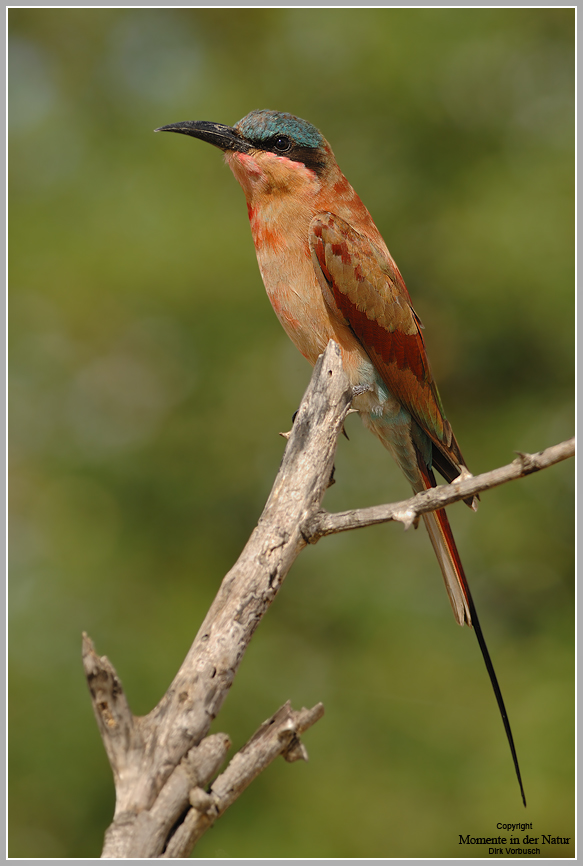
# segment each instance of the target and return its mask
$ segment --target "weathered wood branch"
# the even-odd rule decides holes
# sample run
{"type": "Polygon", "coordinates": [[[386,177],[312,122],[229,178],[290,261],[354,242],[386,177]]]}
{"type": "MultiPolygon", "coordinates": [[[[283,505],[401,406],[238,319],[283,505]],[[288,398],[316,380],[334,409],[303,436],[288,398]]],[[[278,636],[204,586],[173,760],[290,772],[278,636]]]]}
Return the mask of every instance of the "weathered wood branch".
{"type": "Polygon", "coordinates": [[[210,724],[219,712],[254,632],[278,592],[299,551],[325,535],[392,520],[412,525],[420,515],[544,468],[574,454],[574,439],[533,455],[521,454],[512,464],[476,477],[467,476],[399,503],[334,514],[322,510],[321,503],[331,479],[337,439],[350,408],[352,390],[342,368],[339,348],[332,341],[316,366],[291,431],[276,480],[259,522],[237,562],[226,576],[181,667],[160,703],[144,718],[132,714],[117,673],[106,657],[98,657],[88,636],[83,637],[83,661],[95,713],[114,776],[116,792],[116,807],[113,822],[106,833],[102,858],[187,857],[198,839],[272,760],[281,753],[289,761],[308,757],[299,736],[324,714],[322,705],[296,712],[287,703],[266,721],[209,787],[224,760],[230,744],[226,734],[208,735],[210,724]]]}
{"type": "Polygon", "coordinates": [[[350,406],[352,392],[341,365],[340,349],[332,342],[317,364],[298,413],[271,493],[258,523],[236,564],[227,574],[181,668],[161,701],[145,718],[133,717],[116,673],[106,658],[98,658],[86,637],[84,644],[84,662],[94,710],[113,772],[116,788],[116,807],[113,822],[106,835],[103,857],[154,857],[164,853],[167,839],[160,848],[158,829],[154,829],[150,817],[154,813],[157,828],[162,826],[157,815],[160,796],[166,799],[166,787],[194,747],[204,743],[210,726],[224,701],[252,635],[279,590],[295,558],[307,543],[300,529],[308,515],[318,512],[332,473],[337,437],[350,406]]]}
{"type": "Polygon", "coordinates": [[[334,513],[330,513],[323,510],[307,519],[302,528],[305,537],[310,543],[314,543],[324,536],[391,521],[401,521],[406,528],[416,523],[422,514],[442,508],[508,482],[534,473],[574,456],[575,452],[575,437],[533,454],[518,452],[518,457],[511,463],[477,476],[466,473],[450,484],[427,490],[400,502],[334,513]]]}
{"type": "Polygon", "coordinates": [[[288,701],[274,715],[263,724],[248,742],[233,758],[224,772],[214,781],[208,794],[196,787],[190,794],[191,808],[167,846],[164,857],[183,857],[188,856],[201,835],[215,822],[266,766],[281,754],[286,761],[307,760],[307,751],[298,737],[323,715],[324,708],[321,702],[310,710],[293,711],[288,701]]]}
{"type": "MultiPolygon", "coordinates": [[[[151,807],[136,814],[131,811],[119,814],[106,833],[103,857],[187,857],[200,837],[226,810],[262,770],[281,754],[289,762],[308,759],[307,752],[299,737],[324,714],[324,708],[321,703],[309,710],[294,711],[288,702],[261,726],[248,742],[232,759],[223,773],[216,778],[208,793],[205,789],[221,766],[231,745],[228,736],[222,733],[209,735],[187,752],[162,787],[151,807]]],[[[134,776],[139,774],[142,742],[139,731],[140,720],[132,716],[117,673],[107,658],[97,656],[90,639],[83,634],[83,659],[99,726],[114,773],[116,789],[123,788],[124,775],[134,776]]]]}

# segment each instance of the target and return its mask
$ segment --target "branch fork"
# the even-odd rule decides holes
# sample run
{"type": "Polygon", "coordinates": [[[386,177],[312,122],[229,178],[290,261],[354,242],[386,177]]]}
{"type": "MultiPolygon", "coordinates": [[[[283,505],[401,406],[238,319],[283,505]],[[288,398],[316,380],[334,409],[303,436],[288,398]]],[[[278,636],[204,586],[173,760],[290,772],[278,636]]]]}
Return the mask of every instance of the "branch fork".
{"type": "Polygon", "coordinates": [[[553,464],[574,455],[574,439],[533,455],[521,454],[509,465],[478,476],[462,475],[451,484],[428,490],[402,502],[333,514],[322,509],[321,503],[332,478],[336,443],[355,395],[342,368],[340,349],[332,340],[318,361],[290,433],[276,480],[261,517],[241,555],[224,580],[177,675],[156,707],[145,717],[134,717],[117,674],[106,656],[98,656],[89,637],[83,634],[83,663],[96,719],[112,769],[117,794],[114,819],[105,836],[103,858],[188,857],[200,836],[217,820],[259,773],[280,754],[289,762],[308,759],[300,736],[324,714],[323,704],[295,712],[288,702],[266,721],[217,777],[231,743],[225,733],[209,735],[210,726],[222,706],[253,633],[275,597],[298,554],[309,543],[316,543],[322,536],[396,519],[407,528],[416,525],[421,515],[553,464]]]}

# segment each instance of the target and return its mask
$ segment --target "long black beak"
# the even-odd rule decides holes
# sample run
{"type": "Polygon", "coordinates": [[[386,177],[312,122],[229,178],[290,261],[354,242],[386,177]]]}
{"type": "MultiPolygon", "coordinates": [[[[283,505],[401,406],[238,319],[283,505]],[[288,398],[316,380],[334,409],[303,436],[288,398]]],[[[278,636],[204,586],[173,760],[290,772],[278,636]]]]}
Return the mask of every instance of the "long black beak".
{"type": "Polygon", "coordinates": [[[206,121],[183,121],[160,127],[154,131],[167,131],[186,134],[207,142],[217,147],[223,151],[237,151],[245,153],[251,149],[250,143],[239,134],[235,129],[222,124],[206,121]]]}

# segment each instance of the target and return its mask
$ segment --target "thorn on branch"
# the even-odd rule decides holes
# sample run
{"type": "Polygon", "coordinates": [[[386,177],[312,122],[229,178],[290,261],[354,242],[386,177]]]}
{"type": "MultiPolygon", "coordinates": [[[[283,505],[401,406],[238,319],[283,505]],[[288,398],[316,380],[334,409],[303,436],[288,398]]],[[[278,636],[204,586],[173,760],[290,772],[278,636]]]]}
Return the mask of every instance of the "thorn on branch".
{"type": "Polygon", "coordinates": [[[531,472],[536,471],[537,467],[536,455],[535,455],[517,450],[514,452],[518,455],[513,462],[516,465],[520,466],[524,475],[528,474],[531,472]]]}

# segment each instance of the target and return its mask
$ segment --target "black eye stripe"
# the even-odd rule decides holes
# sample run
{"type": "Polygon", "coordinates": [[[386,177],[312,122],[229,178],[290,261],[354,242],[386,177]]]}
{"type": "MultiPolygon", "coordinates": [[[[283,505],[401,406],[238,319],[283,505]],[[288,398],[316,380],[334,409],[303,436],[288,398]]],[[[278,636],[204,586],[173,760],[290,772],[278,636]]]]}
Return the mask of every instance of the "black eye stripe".
{"type": "Polygon", "coordinates": [[[286,135],[280,134],[271,137],[271,138],[253,142],[253,143],[259,150],[268,151],[278,155],[284,155],[293,161],[301,162],[309,168],[319,174],[323,171],[325,164],[320,153],[317,148],[308,147],[299,145],[286,135]]]}

